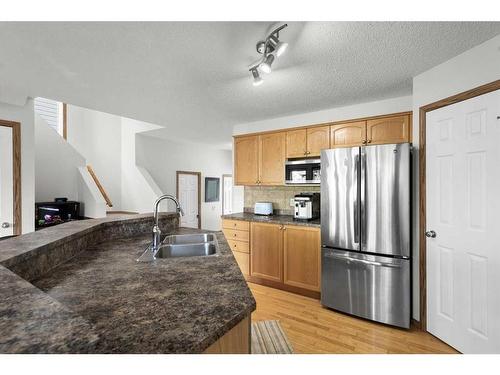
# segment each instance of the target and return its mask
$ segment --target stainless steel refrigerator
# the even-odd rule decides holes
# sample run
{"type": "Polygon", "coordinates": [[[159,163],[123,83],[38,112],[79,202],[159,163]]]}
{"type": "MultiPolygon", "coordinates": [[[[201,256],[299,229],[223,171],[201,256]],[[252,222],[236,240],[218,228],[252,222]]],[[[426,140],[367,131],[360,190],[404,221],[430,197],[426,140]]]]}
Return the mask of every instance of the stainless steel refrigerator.
{"type": "Polygon", "coordinates": [[[411,304],[410,275],[410,145],[406,143],[323,150],[321,154],[321,218],[322,270],[321,301],[324,306],[368,319],[409,329],[411,304]]]}

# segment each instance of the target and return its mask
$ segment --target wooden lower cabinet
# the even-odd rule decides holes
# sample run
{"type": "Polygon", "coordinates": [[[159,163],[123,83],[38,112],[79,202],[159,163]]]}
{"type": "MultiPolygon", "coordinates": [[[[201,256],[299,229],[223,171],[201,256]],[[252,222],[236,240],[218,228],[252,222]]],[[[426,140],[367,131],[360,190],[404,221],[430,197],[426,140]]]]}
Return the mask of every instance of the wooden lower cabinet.
{"type": "Polygon", "coordinates": [[[250,258],[249,237],[250,223],[246,221],[222,219],[222,223],[223,231],[229,246],[238,265],[245,278],[248,278],[250,271],[250,258]]]}
{"type": "Polygon", "coordinates": [[[282,235],[281,225],[277,224],[273,224],[252,222],[250,232],[250,251],[251,257],[250,274],[251,276],[278,282],[283,282],[283,257],[282,244],[283,240],[282,235]]]}
{"type": "Polygon", "coordinates": [[[239,323],[205,350],[203,354],[251,354],[251,319],[249,315],[239,323]]]}
{"type": "Polygon", "coordinates": [[[320,292],[321,262],[321,249],[320,230],[316,228],[293,226],[285,226],[283,232],[284,266],[284,283],[293,286],[320,292]]]}
{"type": "Polygon", "coordinates": [[[253,222],[251,226],[250,235],[250,281],[263,283],[268,281],[267,285],[301,293],[305,291],[313,292],[306,295],[319,296],[320,287],[321,267],[320,229],[312,227],[261,223],[253,222]]]}

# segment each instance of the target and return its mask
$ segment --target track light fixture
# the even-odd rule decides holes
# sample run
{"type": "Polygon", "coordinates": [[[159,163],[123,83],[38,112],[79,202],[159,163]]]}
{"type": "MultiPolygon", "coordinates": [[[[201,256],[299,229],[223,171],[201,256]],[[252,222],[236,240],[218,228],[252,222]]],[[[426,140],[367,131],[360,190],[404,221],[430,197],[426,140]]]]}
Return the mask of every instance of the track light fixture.
{"type": "Polygon", "coordinates": [[[252,74],[254,79],[253,84],[254,86],[258,86],[262,84],[263,83],[263,79],[261,78],[257,69],[258,68],[253,68],[255,69],[251,69],[252,74]]]}
{"type": "Polygon", "coordinates": [[[259,68],[266,74],[271,72],[271,66],[274,61],[275,58],[273,54],[268,54],[265,58],[263,62],[260,64],[259,68]]]}
{"type": "Polygon", "coordinates": [[[276,57],[281,56],[285,51],[288,45],[289,44],[279,41],[279,32],[289,25],[283,24],[270,33],[265,40],[259,41],[256,45],[256,49],[258,53],[264,55],[259,60],[250,65],[249,70],[251,72],[254,79],[253,84],[256,86],[262,84],[263,80],[260,76],[259,69],[265,73],[271,73],[271,67],[276,57]]]}

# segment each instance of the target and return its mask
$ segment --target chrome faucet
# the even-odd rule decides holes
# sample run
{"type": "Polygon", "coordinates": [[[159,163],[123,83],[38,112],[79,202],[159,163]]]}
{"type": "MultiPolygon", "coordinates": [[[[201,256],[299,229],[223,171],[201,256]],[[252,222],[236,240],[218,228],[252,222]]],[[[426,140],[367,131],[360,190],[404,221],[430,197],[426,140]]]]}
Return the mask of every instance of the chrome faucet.
{"type": "Polygon", "coordinates": [[[166,194],[161,196],[155,201],[154,206],[154,224],[152,232],[153,236],[153,241],[151,246],[151,250],[154,255],[157,252],[160,244],[161,236],[161,231],[158,224],[159,219],[158,211],[160,202],[166,199],[172,200],[176,205],[176,210],[179,215],[183,217],[184,213],[178,201],[174,196],[166,194]]]}

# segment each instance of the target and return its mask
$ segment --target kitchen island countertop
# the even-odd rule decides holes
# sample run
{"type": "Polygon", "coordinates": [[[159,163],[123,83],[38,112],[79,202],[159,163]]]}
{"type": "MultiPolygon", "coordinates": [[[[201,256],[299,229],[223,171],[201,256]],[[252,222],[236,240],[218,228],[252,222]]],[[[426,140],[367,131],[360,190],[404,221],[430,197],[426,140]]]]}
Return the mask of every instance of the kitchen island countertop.
{"type": "MultiPolygon", "coordinates": [[[[0,353],[201,353],[213,343],[250,314],[256,307],[254,299],[238,267],[223,235],[219,232],[217,236],[219,247],[218,254],[210,256],[160,259],[150,263],[137,263],[136,259],[140,256],[150,241],[150,234],[136,234],[92,244],[52,270],[30,282],[5,267],[0,266],[0,353]]],[[[167,234],[206,233],[195,229],[173,228],[167,234]]],[[[5,245],[12,249],[13,242],[5,245]]]]}

